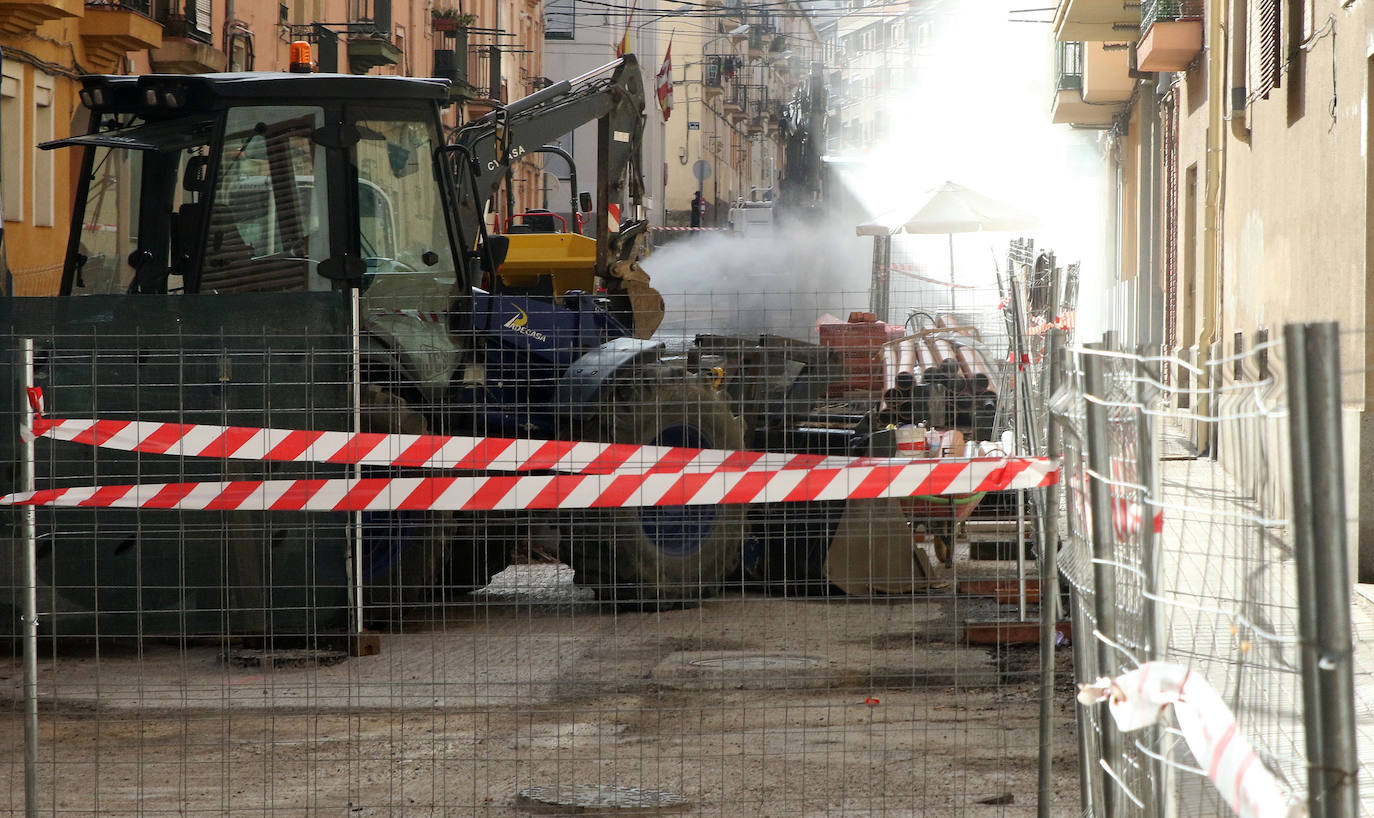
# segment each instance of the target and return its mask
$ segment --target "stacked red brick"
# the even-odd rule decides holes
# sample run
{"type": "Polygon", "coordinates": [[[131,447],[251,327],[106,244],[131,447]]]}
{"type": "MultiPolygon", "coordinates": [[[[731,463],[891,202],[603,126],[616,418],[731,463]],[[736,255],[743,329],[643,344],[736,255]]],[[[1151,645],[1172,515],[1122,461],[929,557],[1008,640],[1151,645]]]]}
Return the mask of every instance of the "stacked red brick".
{"type": "Polygon", "coordinates": [[[830,386],[831,395],[841,395],[853,392],[880,392],[884,387],[883,345],[904,335],[903,327],[878,320],[873,313],[851,312],[848,322],[832,321],[819,324],[820,343],[840,352],[845,373],[844,377],[830,386]]]}

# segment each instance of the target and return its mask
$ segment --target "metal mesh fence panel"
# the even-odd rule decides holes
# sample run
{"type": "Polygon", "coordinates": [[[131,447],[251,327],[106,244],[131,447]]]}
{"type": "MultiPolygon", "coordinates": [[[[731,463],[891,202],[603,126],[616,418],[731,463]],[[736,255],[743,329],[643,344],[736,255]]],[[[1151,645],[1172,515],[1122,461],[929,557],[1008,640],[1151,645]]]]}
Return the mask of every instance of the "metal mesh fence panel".
{"type": "MultiPolygon", "coordinates": [[[[864,489],[893,476],[860,460],[902,454],[895,432],[933,404],[891,394],[901,362],[883,355],[894,334],[848,313],[864,309],[869,293],[730,293],[674,297],[653,339],[606,339],[592,300],[548,316],[499,297],[460,309],[341,294],[84,298],[6,302],[5,462],[21,457],[26,396],[20,343],[33,338],[43,420],[59,426],[36,439],[37,489],[53,499],[99,485],[83,507],[38,507],[38,813],[43,814],[315,814],[514,815],[543,810],[720,815],[1031,814],[1035,791],[1037,656],[1033,644],[975,638],[969,623],[1016,620],[1014,601],[968,583],[1015,578],[1026,526],[995,477],[971,478],[979,463],[1000,463],[1009,409],[980,416],[965,388],[981,370],[1000,407],[1012,387],[995,297],[966,308],[989,333],[966,348],[954,321],[922,349],[954,367],[938,379],[948,414],[932,452],[945,469],[896,499],[864,489]]],[[[22,551],[17,509],[7,507],[3,588],[6,695],[3,810],[23,806],[22,551]]],[[[1075,771],[1062,766],[1053,781],[1057,803],[1069,809],[1077,797],[1075,771]]],[[[1055,732],[1065,754],[1073,733],[1064,689],[1055,732]]],[[[11,471],[0,494],[21,490],[11,471]]]]}
{"type": "MultiPolygon", "coordinates": [[[[1067,499],[1061,568],[1074,590],[1075,670],[1079,683],[1132,670],[1151,660],[1173,662],[1204,678],[1234,712],[1237,732],[1256,749],[1258,763],[1274,775],[1286,796],[1299,803],[1306,798],[1309,758],[1305,748],[1298,621],[1300,602],[1290,520],[1287,392],[1278,347],[1263,341],[1233,356],[1215,356],[1204,366],[1100,348],[1078,350],[1053,408],[1064,429],[1063,483],[1067,499]],[[1140,470],[1139,445],[1144,440],[1159,452],[1157,477],[1140,470]],[[1158,377],[1163,364],[1181,376],[1172,392],[1158,377]],[[1198,439],[1209,441],[1217,457],[1198,456],[1198,439]],[[1095,412],[1106,429],[1095,444],[1091,416],[1095,412]]],[[[1079,708],[1084,729],[1082,773],[1092,784],[1084,804],[1097,815],[1111,808],[1133,814],[1233,815],[1207,776],[1216,772],[1216,759],[1192,757],[1176,722],[1140,732],[1121,733],[1110,723],[1103,704],[1079,708]]]]}

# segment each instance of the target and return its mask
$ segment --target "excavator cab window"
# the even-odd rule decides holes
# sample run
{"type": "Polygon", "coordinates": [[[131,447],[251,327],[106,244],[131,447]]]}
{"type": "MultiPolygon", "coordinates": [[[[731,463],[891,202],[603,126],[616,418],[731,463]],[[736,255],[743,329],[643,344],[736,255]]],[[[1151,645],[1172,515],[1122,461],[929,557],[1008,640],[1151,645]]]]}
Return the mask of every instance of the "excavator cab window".
{"type": "Polygon", "coordinates": [[[136,278],[158,281],[157,289],[179,290],[183,285],[189,234],[197,228],[198,208],[203,200],[203,163],[208,152],[207,123],[192,123],[177,133],[153,123],[120,130],[117,138],[84,138],[91,152],[75,259],[65,291],[83,294],[116,294],[134,290],[136,278]]]}
{"type": "Polygon", "coordinates": [[[204,292],[289,291],[329,289],[330,283],[318,275],[317,264],[330,256],[328,229],[321,228],[321,217],[327,210],[326,188],[317,184],[301,185],[301,179],[327,179],[324,150],[314,142],[313,133],[325,123],[324,109],[310,106],[243,106],[229,109],[219,161],[218,190],[210,210],[207,237],[198,290],[204,292]]]}
{"type": "Polygon", "coordinates": [[[357,105],[348,107],[345,118],[354,123],[360,137],[356,145],[356,158],[360,249],[367,268],[363,284],[365,293],[375,288],[388,296],[419,297],[450,292],[456,282],[456,271],[438,179],[436,158],[439,136],[432,121],[419,111],[357,105]]]}

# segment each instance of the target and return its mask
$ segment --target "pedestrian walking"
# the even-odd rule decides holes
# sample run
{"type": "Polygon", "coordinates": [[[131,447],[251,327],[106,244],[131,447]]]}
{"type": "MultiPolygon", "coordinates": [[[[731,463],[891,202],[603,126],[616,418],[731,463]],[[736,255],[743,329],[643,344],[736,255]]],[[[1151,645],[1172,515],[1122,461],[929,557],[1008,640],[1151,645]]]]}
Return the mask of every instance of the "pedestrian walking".
{"type": "Polygon", "coordinates": [[[694,197],[691,202],[691,217],[690,226],[694,228],[698,228],[702,226],[702,221],[705,215],[706,209],[706,201],[700,190],[697,190],[694,197]]]}

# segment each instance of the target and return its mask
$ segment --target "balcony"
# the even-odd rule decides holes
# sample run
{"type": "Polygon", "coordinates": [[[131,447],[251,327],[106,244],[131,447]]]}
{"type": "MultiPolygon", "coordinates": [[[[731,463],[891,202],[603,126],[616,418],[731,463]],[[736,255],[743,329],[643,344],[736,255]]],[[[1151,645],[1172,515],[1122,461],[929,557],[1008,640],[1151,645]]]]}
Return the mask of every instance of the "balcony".
{"type": "Polygon", "coordinates": [[[748,118],[749,98],[749,86],[737,83],[731,90],[731,95],[725,104],[725,110],[731,121],[737,124],[742,122],[748,118]]]}
{"type": "Polygon", "coordinates": [[[397,65],[403,56],[401,49],[382,36],[351,38],[347,44],[347,51],[349,71],[354,74],[365,74],[373,68],[384,65],[397,65]]]}
{"type": "Polygon", "coordinates": [[[114,0],[110,2],[87,2],[80,26],[80,35],[86,51],[86,60],[101,71],[114,71],[128,52],[157,48],[163,44],[163,27],[148,15],[150,4],[145,0],[114,0]]]}
{"type": "Polygon", "coordinates": [[[1202,50],[1203,41],[1201,0],[1146,0],[1142,7],[1142,37],[1137,48],[1138,69],[1145,72],[1165,72],[1185,70],[1202,50]]]}
{"type": "MultiPolygon", "coordinates": [[[[187,74],[225,71],[228,61],[224,52],[213,46],[212,21],[208,12],[209,4],[191,0],[174,0],[159,4],[158,19],[163,25],[163,41],[161,47],[150,51],[150,64],[154,72],[187,74]]],[[[316,47],[322,54],[324,48],[316,47]]]]}
{"type": "Polygon", "coordinates": [[[722,102],[722,109],[728,115],[743,115],[747,98],[747,87],[741,84],[733,84],[729,89],[722,102]]]}
{"type": "Polygon", "coordinates": [[[751,25],[747,33],[748,45],[748,56],[752,59],[762,58],[770,46],[773,40],[773,26],[768,24],[756,23],[751,25]]]}
{"type": "Polygon", "coordinates": [[[83,16],[84,6],[81,0],[0,0],[0,33],[20,35],[28,35],[34,33],[40,25],[49,21],[83,16]]]}
{"type": "Polygon", "coordinates": [[[505,86],[502,70],[502,52],[500,46],[492,44],[472,44],[463,52],[456,53],[454,58],[461,62],[465,61],[465,68],[459,69],[463,76],[450,93],[456,101],[465,101],[469,118],[476,118],[490,111],[498,104],[505,102],[505,86]]]}
{"type": "Polygon", "coordinates": [[[1129,49],[1125,44],[1090,42],[1084,44],[1081,89],[1083,101],[1090,104],[1125,104],[1130,100],[1136,81],[1130,76],[1129,49]]]}
{"type": "Polygon", "coordinates": [[[1058,0],[1054,21],[1055,38],[1061,42],[1134,42],[1139,39],[1141,22],[1140,4],[1131,0],[1058,0]]]}
{"type": "Polygon", "coordinates": [[[1070,42],[1057,44],[1056,59],[1055,95],[1052,105],[1052,123],[1067,124],[1083,127],[1106,127],[1111,125],[1117,113],[1124,107],[1120,103],[1095,103],[1084,100],[1084,83],[1085,49],[1083,43],[1070,42]]]}
{"type": "Polygon", "coordinates": [[[150,65],[154,73],[172,73],[189,74],[223,72],[227,65],[227,56],[219,49],[195,39],[164,37],[161,47],[154,49],[150,52],[150,65]]]}
{"type": "Polygon", "coordinates": [[[724,92],[723,69],[722,64],[723,58],[719,56],[707,56],[703,63],[703,96],[708,100],[720,97],[724,92]]]}

